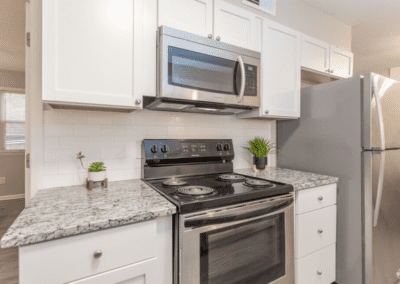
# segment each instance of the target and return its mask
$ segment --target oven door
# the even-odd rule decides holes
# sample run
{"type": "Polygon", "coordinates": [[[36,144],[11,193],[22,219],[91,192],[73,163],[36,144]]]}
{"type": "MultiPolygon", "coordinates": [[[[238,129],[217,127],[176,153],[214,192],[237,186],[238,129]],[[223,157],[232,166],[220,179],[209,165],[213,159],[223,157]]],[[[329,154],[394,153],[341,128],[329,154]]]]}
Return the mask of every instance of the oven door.
{"type": "Polygon", "coordinates": [[[190,41],[173,37],[166,35],[162,35],[158,44],[158,92],[157,96],[178,99],[210,103],[221,103],[235,105],[242,105],[256,107],[260,107],[259,86],[259,80],[260,60],[258,59],[190,41]]]}
{"type": "Polygon", "coordinates": [[[180,284],[230,284],[239,283],[264,284],[268,283],[281,284],[294,284],[294,243],[293,198],[291,194],[284,197],[253,202],[192,214],[181,216],[180,221],[180,251],[179,272],[180,284]]]}

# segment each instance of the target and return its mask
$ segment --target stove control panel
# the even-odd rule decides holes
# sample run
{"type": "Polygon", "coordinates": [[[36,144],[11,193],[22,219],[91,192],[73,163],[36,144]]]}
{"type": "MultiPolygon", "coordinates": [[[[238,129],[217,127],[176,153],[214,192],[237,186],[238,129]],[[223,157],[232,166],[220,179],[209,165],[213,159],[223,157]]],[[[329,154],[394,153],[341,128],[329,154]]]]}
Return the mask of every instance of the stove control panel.
{"type": "Polygon", "coordinates": [[[233,159],[234,157],[233,144],[231,139],[158,139],[144,139],[142,145],[142,152],[146,160],[165,159],[195,158],[210,157],[221,157],[225,159],[233,159]]]}

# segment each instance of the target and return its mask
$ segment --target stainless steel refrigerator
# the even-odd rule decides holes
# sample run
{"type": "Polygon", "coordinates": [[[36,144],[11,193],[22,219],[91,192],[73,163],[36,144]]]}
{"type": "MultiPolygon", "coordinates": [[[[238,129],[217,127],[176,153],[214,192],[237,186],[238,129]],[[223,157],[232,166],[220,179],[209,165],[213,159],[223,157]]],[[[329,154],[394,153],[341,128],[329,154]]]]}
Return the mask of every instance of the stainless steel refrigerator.
{"type": "Polygon", "coordinates": [[[370,73],[365,75],[305,88],[301,89],[301,118],[297,120],[278,121],[277,129],[278,166],[288,168],[325,174],[339,177],[337,203],[337,240],[336,279],[338,284],[392,284],[398,281],[397,273],[400,268],[400,82],[376,74],[370,73]]]}

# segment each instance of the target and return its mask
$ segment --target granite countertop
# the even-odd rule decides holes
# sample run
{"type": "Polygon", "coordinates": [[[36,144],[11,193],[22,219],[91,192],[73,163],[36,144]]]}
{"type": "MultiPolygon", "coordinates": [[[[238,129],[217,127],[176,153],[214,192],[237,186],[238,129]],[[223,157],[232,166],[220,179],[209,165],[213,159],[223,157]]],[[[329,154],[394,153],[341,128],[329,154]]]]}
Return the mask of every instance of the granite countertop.
{"type": "Polygon", "coordinates": [[[239,169],[234,171],[235,173],[250,176],[256,177],[273,181],[285,183],[293,185],[295,191],[297,190],[301,190],[320,186],[335,183],[337,183],[339,179],[337,177],[333,177],[329,176],[312,173],[280,168],[272,167],[269,166],[267,172],[263,172],[255,173],[251,168],[243,169],[239,169]]]}
{"type": "Polygon", "coordinates": [[[92,190],[87,190],[85,186],[74,186],[40,190],[33,198],[30,203],[19,216],[1,240],[1,247],[5,248],[26,245],[99,230],[152,219],[157,217],[175,214],[177,210],[175,206],[149,186],[140,180],[129,180],[125,181],[109,182],[108,188],[96,187],[92,190]]]}

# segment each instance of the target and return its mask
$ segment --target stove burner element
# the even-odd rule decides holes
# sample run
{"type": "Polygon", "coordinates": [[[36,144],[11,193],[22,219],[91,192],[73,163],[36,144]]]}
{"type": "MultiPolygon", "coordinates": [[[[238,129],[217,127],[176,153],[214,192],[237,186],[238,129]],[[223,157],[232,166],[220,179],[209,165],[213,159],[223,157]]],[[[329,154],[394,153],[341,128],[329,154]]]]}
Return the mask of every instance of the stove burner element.
{"type": "Polygon", "coordinates": [[[217,177],[221,180],[232,181],[240,181],[245,180],[245,177],[239,175],[233,174],[224,174],[217,177]]]}
{"type": "Polygon", "coordinates": [[[269,187],[274,185],[273,184],[269,182],[264,180],[248,179],[244,182],[245,185],[252,186],[265,186],[269,187]]]}
{"type": "Polygon", "coordinates": [[[178,192],[182,194],[189,195],[204,195],[213,193],[214,189],[208,187],[198,186],[186,186],[178,189],[178,192]]]}
{"type": "Polygon", "coordinates": [[[165,186],[181,186],[187,184],[187,182],[176,179],[168,179],[170,180],[166,180],[161,183],[165,186]]]}

